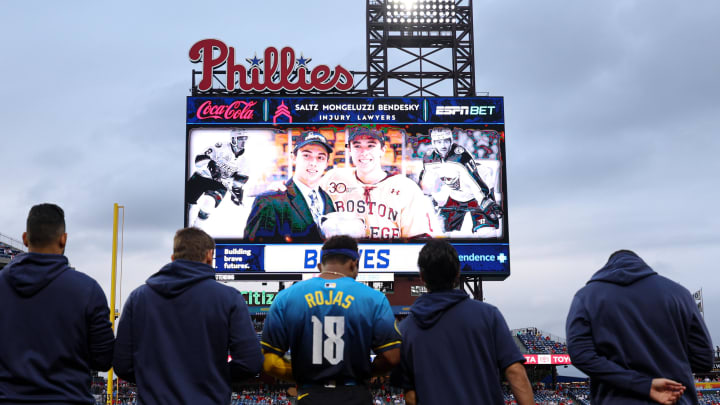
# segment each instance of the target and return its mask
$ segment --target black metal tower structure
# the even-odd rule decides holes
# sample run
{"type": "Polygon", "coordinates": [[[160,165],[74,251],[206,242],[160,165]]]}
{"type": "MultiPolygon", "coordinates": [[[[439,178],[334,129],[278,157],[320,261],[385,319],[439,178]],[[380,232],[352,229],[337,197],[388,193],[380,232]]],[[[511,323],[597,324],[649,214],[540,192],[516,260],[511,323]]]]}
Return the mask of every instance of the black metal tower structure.
{"type": "MultiPolygon", "coordinates": [[[[367,70],[365,78],[368,97],[405,96],[439,96],[472,97],[476,96],[474,66],[473,12],[472,0],[367,0],[366,23],[367,70]]],[[[482,277],[463,275],[461,282],[475,299],[483,300],[482,277]]]]}
{"type": "Polygon", "coordinates": [[[472,0],[367,0],[366,21],[367,71],[367,91],[369,96],[410,96],[475,96],[473,21],[472,0]]]}

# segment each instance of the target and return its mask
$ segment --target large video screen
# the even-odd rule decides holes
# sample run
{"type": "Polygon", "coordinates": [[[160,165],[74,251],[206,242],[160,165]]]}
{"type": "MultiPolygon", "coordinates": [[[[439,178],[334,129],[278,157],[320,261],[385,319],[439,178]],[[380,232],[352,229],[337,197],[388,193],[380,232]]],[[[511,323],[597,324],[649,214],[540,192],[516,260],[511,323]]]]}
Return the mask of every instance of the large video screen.
{"type": "Polygon", "coordinates": [[[185,224],[206,230],[217,242],[215,265],[218,272],[230,275],[315,273],[322,241],[332,235],[347,234],[357,239],[362,250],[359,269],[366,272],[417,273],[416,257],[427,238],[447,238],[457,248],[464,273],[499,279],[509,276],[508,223],[503,102],[500,97],[454,98],[264,98],[188,97],[186,165],[185,224]]]}

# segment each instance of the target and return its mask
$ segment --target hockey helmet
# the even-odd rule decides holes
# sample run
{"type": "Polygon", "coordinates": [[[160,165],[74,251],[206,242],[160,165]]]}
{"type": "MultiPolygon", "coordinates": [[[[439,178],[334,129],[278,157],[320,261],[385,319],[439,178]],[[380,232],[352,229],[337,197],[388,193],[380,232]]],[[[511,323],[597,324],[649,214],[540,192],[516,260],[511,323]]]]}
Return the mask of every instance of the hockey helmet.
{"type": "Polygon", "coordinates": [[[452,132],[450,128],[440,127],[435,127],[430,130],[430,136],[432,140],[452,139],[452,132]]]}
{"type": "Polygon", "coordinates": [[[230,144],[232,149],[235,154],[239,154],[240,152],[244,151],[246,141],[248,137],[247,135],[247,131],[243,130],[232,130],[230,136],[230,144]]]}

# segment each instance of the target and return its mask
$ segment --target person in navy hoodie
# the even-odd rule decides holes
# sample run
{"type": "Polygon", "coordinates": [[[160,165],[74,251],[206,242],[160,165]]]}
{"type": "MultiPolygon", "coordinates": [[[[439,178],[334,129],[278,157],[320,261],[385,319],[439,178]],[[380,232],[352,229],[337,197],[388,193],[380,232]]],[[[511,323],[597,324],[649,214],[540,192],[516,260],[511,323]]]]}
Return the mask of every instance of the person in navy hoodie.
{"type": "Polygon", "coordinates": [[[215,245],[211,237],[198,228],[185,228],[176,232],[171,261],[130,294],[123,309],[118,329],[113,367],[119,377],[138,384],[138,404],[230,404],[232,391],[231,384],[258,374],[262,366],[263,358],[258,338],[251,321],[246,303],[238,290],[217,282],[212,262],[215,245]]]}
{"type": "Polygon", "coordinates": [[[94,399],[91,393],[91,370],[106,371],[111,367],[114,337],[109,317],[110,313],[104,292],[96,281],[70,267],[64,254],[67,238],[63,209],[53,204],[39,204],[31,208],[27,220],[27,227],[22,238],[29,251],[15,257],[0,273],[0,404],[94,404],[94,399]]]}
{"type": "Polygon", "coordinates": [[[712,343],[702,317],[689,291],[680,285],[656,273],[633,251],[621,250],[612,254],[605,266],[594,274],[588,283],[575,294],[567,319],[566,328],[568,351],[574,366],[591,377],[591,403],[596,404],[638,404],[661,403],[698,404],[692,372],[709,372],[713,365],[712,343]]]}
{"type": "Polygon", "coordinates": [[[524,358],[515,344],[504,318],[496,307],[479,301],[473,300],[463,291],[455,288],[459,283],[460,267],[458,255],[454,247],[444,240],[431,240],[421,249],[418,259],[419,273],[429,292],[418,298],[410,310],[410,314],[399,326],[402,337],[400,374],[406,393],[406,404],[437,404],[504,404],[500,377],[501,371],[505,374],[518,405],[535,404],[532,389],[524,367],[524,358]]]}

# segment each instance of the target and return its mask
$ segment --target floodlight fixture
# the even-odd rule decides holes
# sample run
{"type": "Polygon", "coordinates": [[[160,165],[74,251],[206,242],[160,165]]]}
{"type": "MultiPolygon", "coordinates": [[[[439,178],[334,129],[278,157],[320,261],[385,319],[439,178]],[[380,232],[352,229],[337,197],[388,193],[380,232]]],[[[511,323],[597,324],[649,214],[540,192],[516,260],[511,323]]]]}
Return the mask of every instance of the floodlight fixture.
{"type": "Polygon", "coordinates": [[[396,24],[395,18],[399,18],[401,23],[406,24],[410,24],[413,28],[422,30],[422,27],[417,27],[417,24],[442,24],[457,23],[455,9],[456,5],[454,0],[388,0],[385,4],[386,9],[387,23],[396,24]],[[428,17],[423,19],[418,17],[428,17]]]}
{"type": "Polygon", "coordinates": [[[408,87],[412,91],[407,95],[420,94],[439,95],[432,89],[438,89],[452,80],[453,94],[460,96],[475,95],[474,76],[474,59],[472,23],[472,0],[366,0],[368,21],[367,30],[367,70],[368,94],[375,96],[389,96],[390,86],[408,87]],[[438,52],[448,48],[452,53],[451,61],[445,62],[441,60],[447,54],[438,52]],[[401,54],[390,50],[402,50],[401,54]],[[404,56],[395,60],[396,55],[404,56]]]}

